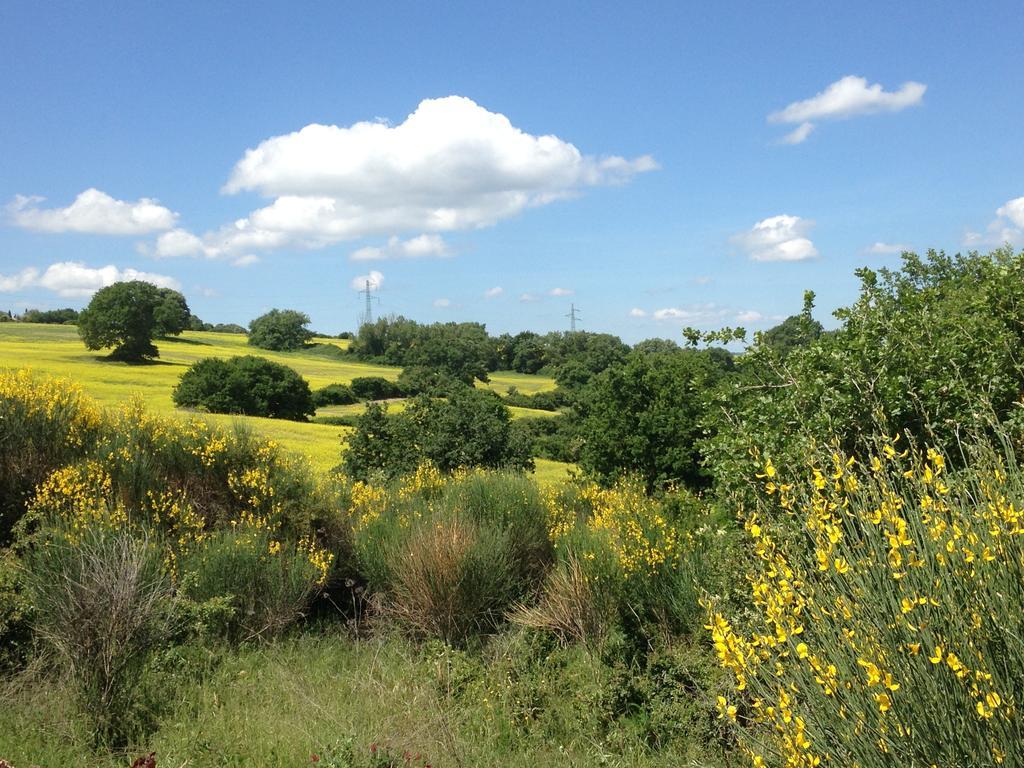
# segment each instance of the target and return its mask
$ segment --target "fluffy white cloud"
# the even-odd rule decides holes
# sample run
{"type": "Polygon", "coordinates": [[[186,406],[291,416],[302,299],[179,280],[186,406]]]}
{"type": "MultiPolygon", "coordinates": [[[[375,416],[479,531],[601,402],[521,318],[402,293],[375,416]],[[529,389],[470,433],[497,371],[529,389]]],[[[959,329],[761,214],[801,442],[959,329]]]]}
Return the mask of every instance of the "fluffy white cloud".
{"type": "Polygon", "coordinates": [[[260,262],[260,258],[254,254],[246,254],[233,259],[231,263],[233,266],[243,268],[248,267],[260,262]]]}
{"type": "Polygon", "coordinates": [[[575,291],[573,289],[569,289],[560,287],[555,287],[548,292],[550,296],[557,297],[563,297],[570,296],[574,295],[575,291]]]}
{"type": "Polygon", "coordinates": [[[656,161],[646,155],[635,158],[584,155],[574,145],[552,135],[531,135],[516,127],[502,114],[491,112],[466,97],[452,96],[425,100],[401,124],[393,126],[383,121],[357,123],[349,127],[313,124],[289,134],[269,138],[244,154],[222,189],[228,194],[255,190],[273,201],[242,219],[201,236],[202,250],[192,240],[170,239],[157,252],[225,257],[257,249],[316,248],[347,240],[412,232],[427,233],[406,242],[405,252],[359,249],[352,258],[362,260],[399,256],[437,256],[438,240],[426,239],[430,234],[489,226],[534,207],[579,194],[588,187],[626,182],[637,174],[657,169],[656,161]]]}
{"type": "Polygon", "coordinates": [[[769,115],[768,120],[772,123],[799,124],[797,128],[781,139],[782,143],[798,144],[804,141],[815,127],[813,121],[832,119],[841,119],[883,112],[896,112],[921,103],[927,86],[921,83],[910,81],[905,83],[896,91],[886,92],[881,84],[869,84],[865,78],[850,75],[842,78],[811,98],[791,103],[783,109],[769,115]]]}
{"type": "Polygon", "coordinates": [[[484,298],[490,299],[491,298],[495,298],[502,295],[504,293],[504,289],[500,286],[496,286],[488,289],[484,292],[484,298]]]}
{"type": "Polygon", "coordinates": [[[673,321],[699,324],[716,322],[727,316],[729,311],[712,303],[690,305],[685,307],[673,307],[658,309],[653,312],[654,319],[660,321],[673,321]]]}
{"type": "Polygon", "coordinates": [[[736,322],[747,323],[760,322],[764,317],[761,313],[755,310],[743,310],[745,311],[738,312],[735,317],[736,322]]]}
{"type": "Polygon", "coordinates": [[[433,306],[436,308],[447,308],[451,306],[451,300],[447,298],[439,298],[433,301],[433,306]]]}
{"type": "Polygon", "coordinates": [[[44,288],[65,297],[88,297],[98,289],[123,281],[141,280],[163,287],[179,290],[181,285],[176,279],[163,275],[145,272],[129,268],[122,270],[112,265],[99,268],[91,268],[80,262],[61,262],[50,265],[42,274],[36,268],[27,268],[11,276],[0,275],[0,292],[12,292],[29,288],[44,288]]]}
{"type": "Polygon", "coordinates": [[[401,240],[396,236],[391,236],[386,245],[381,247],[369,246],[358,249],[350,254],[350,259],[354,261],[360,261],[383,260],[397,258],[419,258],[442,257],[450,255],[450,251],[447,244],[440,235],[432,234],[425,234],[406,240],[401,240]]]}
{"type": "Polygon", "coordinates": [[[95,188],[89,188],[79,194],[69,206],[62,208],[42,208],[38,205],[44,201],[44,197],[19,195],[6,207],[10,222],[19,227],[46,232],[73,232],[114,235],[141,235],[168,229],[174,226],[177,214],[149,198],[141,198],[134,202],[118,200],[95,188]]]}
{"type": "Polygon", "coordinates": [[[629,313],[630,317],[639,318],[646,317],[648,313],[644,309],[633,307],[629,313]]]}
{"type": "Polygon", "coordinates": [[[366,289],[368,284],[371,290],[379,290],[384,281],[384,277],[382,273],[372,269],[368,274],[355,277],[350,284],[353,290],[361,291],[366,289]]]}
{"type": "Polygon", "coordinates": [[[523,303],[530,303],[535,302],[540,300],[538,296],[530,293],[522,293],[519,298],[519,301],[523,303]]]}
{"type": "Polygon", "coordinates": [[[767,218],[758,222],[748,231],[736,235],[731,239],[747,252],[750,258],[755,261],[801,261],[818,256],[818,252],[812,241],[805,236],[813,226],[813,221],[786,214],[767,218]]]}
{"type": "Polygon", "coordinates": [[[1009,201],[996,210],[996,217],[988,226],[985,233],[968,232],[965,238],[965,245],[973,247],[998,247],[1007,243],[1015,246],[1024,245],[1024,197],[1019,197],[1009,201]]]}
{"type": "Polygon", "coordinates": [[[879,241],[865,249],[865,253],[875,255],[890,255],[899,254],[910,249],[908,245],[897,243],[887,243],[879,241]]]}

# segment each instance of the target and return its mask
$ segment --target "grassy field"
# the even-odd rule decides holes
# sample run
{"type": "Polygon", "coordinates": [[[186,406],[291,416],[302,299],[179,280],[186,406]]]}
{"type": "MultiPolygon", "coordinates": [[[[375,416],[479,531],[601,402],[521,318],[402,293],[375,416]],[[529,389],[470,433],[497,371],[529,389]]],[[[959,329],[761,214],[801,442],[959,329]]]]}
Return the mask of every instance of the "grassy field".
{"type": "MultiPolygon", "coordinates": [[[[352,361],[342,354],[350,342],[342,339],[316,338],[311,348],[298,352],[272,352],[249,347],[245,335],[205,332],[185,332],[181,337],[159,341],[160,359],[150,364],[136,365],[106,360],[106,353],[86,350],[74,326],[0,323],[0,368],[29,368],[40,374],[71,378],[102,405],[114,407],[136,394],[156,413],[181,413],[173,404],[170,393],[187,366],[203,358],[255,354],[294,368],[316,389],[332,383],[347,383],[360,376],[379,376],[395,381],[401,369],[352,361]]],[[[268,438],[276,440],[287,449],[305,455],[317,469],[327,470],[339,464],[341,449],[348,427],[239,416],[209,415],[209,420],[222,424],[241,421],[268,438]]],[[[552,378],[497,371],[486,386],[503,394],[513,385],[526,394],[554,388],[552,378]]],[[[565,477],[569,467],[556,462],[538,461],[537,479],[553,482],[565,477]]],[[[551,412],[512,408],[512,417],[549,416],[551,412]]],[[[363,406],[354,406],[341,413],[360,413],[363,406]]],[[[336,407],[322,410],[322,415],[335,415],[336,407]]]]}

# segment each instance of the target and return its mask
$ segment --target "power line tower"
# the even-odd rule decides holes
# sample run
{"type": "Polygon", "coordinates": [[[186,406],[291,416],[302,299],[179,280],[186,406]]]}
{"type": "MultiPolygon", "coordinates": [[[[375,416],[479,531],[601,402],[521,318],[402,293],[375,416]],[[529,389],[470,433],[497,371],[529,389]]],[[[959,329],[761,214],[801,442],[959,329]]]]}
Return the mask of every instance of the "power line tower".
{"type": "Polygon", "coordinates": [[[577,327],[576,329],[577,320],[582,319],[578,317],[578,311],[573,302],[571,305],[571,311],[566,315],[570,320],[570,329],[572,333],[576,333],[577,327]]]}
{"type": "Polygon", "coordinates": [[[365,297],[365,309],[359,319],[359,323],[360,327],[373,322],[373,313],[372,309],[373,301],[379,302],[379,297],[373,295],[373,287],[370,280],[366,280],[364,288],[359,293],[365,297]]]}

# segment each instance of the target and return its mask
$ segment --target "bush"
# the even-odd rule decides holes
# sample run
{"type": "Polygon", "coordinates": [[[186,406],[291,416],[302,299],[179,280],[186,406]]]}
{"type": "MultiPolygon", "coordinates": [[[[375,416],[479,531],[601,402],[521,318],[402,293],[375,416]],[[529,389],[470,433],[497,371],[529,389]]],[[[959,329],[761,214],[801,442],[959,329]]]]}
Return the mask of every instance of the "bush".
{"type": "Polygon", "coordinates": [[[541,581],[552,556],[547,534],[545,509],[535,486],[529,480],[512,476],[472,473],[450,480],[426,465],[391,490],[356,484],[352,492],[357,557],[371,592],[377,595],[388,615],[417,637],[439,637],[454,643],[463,643],[475,635],[493,632],[516,602],[525,598],[541,581]]]}
{"type": "Polygon", "coordinates": [[[418,396],[404,412],[390,417],[379,405],[371,404],[357,422],[355,432],[350,436],[343,460],[345,471],[352,477],[365,480],[371,477],[396,478],[408,473],[421,463],[428,462],[445,472],[467,467],[522,469],[532,468],[528,442],[521,433],[512,429],[508,411],[495,394],[466,387],[452,392],[446,399],[433,399],[425,395],[418,396]]]}
{"type": "Polygon", "coordinates": [[[316,390],[312,394],[314,404],[317,408],[332,405],[345,405],[354,404],[359,401],[352,389],[349,385],[334,383],[316,390]]]}
{"type": "Polygon", "coordinates": [[[310,557],[310,552],[295,544],[282,543],[264,529],[246,525],[214,532],[178,560],[184,594],[192,603],[194,616],[204,616],[203,607],[216,609],[212,613],[207,609],[204,632],[235,642],[274,638],[302,617],[320,584],[322,574],[310,557]]]}
{"type": "Polygon", "coordinates": [[[420,366],[405,367],[398,378],[397,385],[405,396],[415,396],[421,394],[425,394],[435,397],[445,396],[454,389],[463,388],[467,386],[464,382],[458,379],[442,370],[433,369],[420,366]]]}
{"type": "Polygon", "coordinates": [[[172,395],[175,404],[182,407],[201,408],[212,412],[241,414],[304,421],[316,412],[313,397],[307,382],[291,368],[257,356],[241,356],[224,360],[217,358],[205,358],[191,365],[181,378],[172,395]]]}
{"type": "Polygon", "coordinates": [[[118,748],[126,745],[139,725],[142,704],[136,697],[137,682],[150,656],[170,636],[173,622],[172,587],[164,568],[162,551],[145,540],[137,540],[125,531],[89,528],[72,533],[56,532],[46,546],[32,550],[27,559],[27,590],[34,608],[33,625],[36,636],[54,652],[74,682],[82,712],[90,718],[96,743],[118,748]]]}
{"type": "Polygon", "coordinates": [[[49,310],[29,309],[20,317],[21,322],[45,324],[75,324],[79,315],[78,311],[71,308],[65,308],[61,309],[49,310]]]}
{"type": "Polygon", "coordinates": [[[3,426],[0,432],[0,547],[10,540],[12,529],[21,518],[35,488],[55,469],[78,460],[92,451],[104,429],[100,412],[93,402],[84,397],[79,386],[66,380],[34,378],[29,371],[22,370],[14,373],[0,372],[0,422],[3,426]]]}
{"type": "Polygon", "coordinates": [[[765,461],[760,475],[766,497],[746,516],[745,527],[755,556],[750,559],[748,611],[738,617],[711,605],[709,626],[720,661],[735,677],[735,693],[720,702],[723,714],[733,720],[744,747],[767,762],[810,765],[827,755],[833,764],[875,767],[898,765],[1015,765],[1024,760],[1024,745],[1017,705],[1024,693],[1024,612],[1019,596],[1024,576],[1024,543],[1021,510],[1024,506],[1024,473],[1004,443],[966,439],[966,469],[949,473],[944,455],[883,436],[863,459],[825,453],[810,470],[765,461]]]}
{"type": "Polygon", "coordinates": [[[359,400],[382,400],[403,397],[403,390],[399,385],[382,377],[354,377],[349,385],[359,400]]]}
{"type": "Polygon", "coordinates": [[[300,349],[315,335],[305,327],[311,322],[307,314],[298,311],[273,309],[250,322],[248,343],[253,346],[275,351],[290,351],[300,349]]]}

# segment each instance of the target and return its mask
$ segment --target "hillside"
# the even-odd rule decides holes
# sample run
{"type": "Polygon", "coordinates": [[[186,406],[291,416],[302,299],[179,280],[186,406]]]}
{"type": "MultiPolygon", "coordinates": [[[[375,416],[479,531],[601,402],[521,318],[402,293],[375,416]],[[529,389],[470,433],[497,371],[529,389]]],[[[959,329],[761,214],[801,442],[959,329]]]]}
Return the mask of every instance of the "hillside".
{"type": "MultiPolygon", "coordinates": [[[[0,369],[28,367],[41,374],[69,377],[82,385],[86,393],[105,406],[114,406],[135,395],[141,396],[150,410],[160,413],[180,412],[174,405],[170,395],[182,372],[191,364],[203,358],[254,354],[286,365],[298,371],[316,389],[332,383],[347,383],[360,376],[379,376],[395,381],[401,369],[352,361],[339,353],[349,345],[345,340],[317,338],[309,349],[298,352],[272,352],[248,346],[244,335],[206,332],[186,332],[177,338],[159,340],[160,360],[140,365],[106,360],[104,354],[85,349],[74,326],[9,323],[0,325],[0,369]]],[[[347,432],[347,427],[249,417],[209,414],[208,419],[221,423],[239,420],[293,451],[305,455],[318,469],[328,469],[339,463],[340,445],[347,432]]],[[[485,386],[501,394],[513,386],[527,395],[555,388],[551,378],[508,372],[496,372],[485,386]]],[[[564,476],[568,465],[538,459],[537,479],[556,479],[564,476]]],[[[360,413],[362,406],[324,408],[321,416],[360,413]]],[[[513,418],[552,415],[547,411],[511,408],[513,418]]]]}

